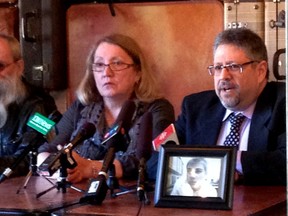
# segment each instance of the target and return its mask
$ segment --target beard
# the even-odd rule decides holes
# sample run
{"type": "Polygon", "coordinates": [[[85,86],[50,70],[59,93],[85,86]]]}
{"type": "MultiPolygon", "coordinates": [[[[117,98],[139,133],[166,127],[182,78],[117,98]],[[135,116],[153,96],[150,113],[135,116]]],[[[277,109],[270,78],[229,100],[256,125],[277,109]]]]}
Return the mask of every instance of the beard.
{"type": "Polygon", "coordinates": [[[5,124],[7,120],[8,116],[7,110],[5,106],[1,103],[0,104],[0,128],[2,128],[5,124]]]}
{"type": "Polygon", "coordinates": [[[15,73],[10,76],[5,77],[1,79],[0,80],[0,128],[2,128],[5,124],[8,118],[8,106],[12,103],[20,103],[25,99],[26,95],[26,89],[20,77],[15,73]]]}

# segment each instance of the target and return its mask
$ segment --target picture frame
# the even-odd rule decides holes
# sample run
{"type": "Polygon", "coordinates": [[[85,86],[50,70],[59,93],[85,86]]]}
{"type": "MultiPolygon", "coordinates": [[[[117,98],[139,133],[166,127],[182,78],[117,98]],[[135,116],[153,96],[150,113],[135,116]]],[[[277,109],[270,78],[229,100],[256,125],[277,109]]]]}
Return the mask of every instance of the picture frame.
{"type": "Polygon", "coordinates": [[[234,175],[236,160],[236,148],[223,146],[200,146],[178,145],[163,145],[160,147],[156,182],[155,186],[154,205],[156,207],[194,208],[205,209],[216,209],[231,210],[233,206],[234,182],[234,175]],[[194,172],[195,176],[192,175],[192,170],[197,170],[194,172]],[[201,175],[205,177],[200,180],[201,175]],[[194,162],[198,160],[198,165],[194,162]],[[199,182],[196,184],[197,178],[199,182]],[[202,190],[200,186],[198,186],[202,184],[202,190]]]}

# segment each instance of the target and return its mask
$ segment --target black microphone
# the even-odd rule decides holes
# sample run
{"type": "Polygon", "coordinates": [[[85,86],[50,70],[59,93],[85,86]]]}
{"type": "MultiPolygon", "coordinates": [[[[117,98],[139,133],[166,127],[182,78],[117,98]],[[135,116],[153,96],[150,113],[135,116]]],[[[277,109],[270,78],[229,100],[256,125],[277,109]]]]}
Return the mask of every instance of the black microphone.
{"type": "Polygon", "coordinates": [[[107,146],[108,149],[103,161],[101,170],[100,171],[95,179],[91,181],[90,185],[87,192],[86,192],[85,196],[80,199],[80,203],[87,202],[94,204],[101,204],[105,198],[108,190],[107,179],[108,178],[107,173],[109,169],[112,165],[115,157],[115,153],[118,151],[126,151],[128,144],[127,140],[128,132],[131,126],[131,122],[136,108],[135,102],[128,100],[124,104],[112,128],[115,128],[114,132],[109,135],[103,143],[107,146]]]}
{"type": "Polygon", "coordinates": [[[127,100],[123,105],[119,114],[115,122],[111,127],[111,128],[104,136],[104,141],[100,144],[105,144],[112,138],[121,139],[123,145],[118,145],[118,150],[126,151],[128,145],[125,145],[125,140],[128,144],[130,139],[128,133],[127,133],[131,126],[131,121],[133,117],[136,107],[135,103],[131,100],[127,100]]]}
{"type": "Polygon", "coordinates": [[[94,124],[89,122],[86,122],[81,128],[74,138],[67,144],[63,147],[63,151],[67,153],[71,150],[75,148],[79,143],[94,135],[96,128],[94,124]]]}
{"type": "Polygon", "coordinates": [[[129,100],[124,103],[124,104],[114,124],[115,125],[119,128],[117,133],[111,137],[106,141],[106,145],[108,148],[108,150],[103,161],[102,167],[100,172],[98,173],[105,175],[105,178],[107,176],[107,172],[111,166],[113,162],[115,155],[116,151],[126,151],[128,144],[126,143],[128,143],[126,139],[128,135],[128,132],[131,126],[132,117],[133,117],[136,107],[134,102],[130,100],[129,100]]]}
{"type": "Polygon", "coordinates": [[[111,166],[114,160],[115,154],[118,151],[126,151],[127,148],[129,144],[128,132],[131,126],[132,117],[133,117],[136,107],[134,102],[130,100],[129,100],[124,103],[124,104],[114,124],[114,128],[117,128],[117,133],[108,138],[104,142],[108,149],[104,159],[103,162],[101,170],[99,173],[100,174],[107,176],[107,172],[111,166]]]}
{"type": "Polygon", "coordinates": [[[136,155],[139,161],[138,179],[137,184],[137,194],[139,201],[146,199],[146,193],[145,195],[147,184],[147,178],[146,165],[147,159],[148,161],[151,156],[152,152],[152,113],[150,112],[146,112],[143,116],[141,121],[140,132],[138,139],[136,155]]]}
{"type": "Polygon", "coordinates": [[[20,163],[28,154],[34,148],[38,148],[38,145],[43,143],[44,142],[44,138],[52,128],[54,126],[55,122],[57,122],[62,118],[62,114],[59,111],[55,110],[48,117],[48,119],[40,114],[41,113],[35,113],[26,124],[30,127],[34,129],[31,131],[26,132],[24,137],[23,138],[22,143],[26,143],[28,144],[18,157],[17,157],[15,161],[11,166],[12,167],[7,167],[1,175],[0,178],[0,183],[2,182],[11,175],[20,163]],[[42,130],[37,130],[39,129],[39,125],[42,130]],[[36,124],[40,124],[37,126],[36,124]]]}
{"type": "Polygon", "coordinates": [[[39,166],[39,172],[44,172],[44,173],[48,171],[50,176],[51,176],[62,166],[61,161],[63,160],[60,160],[63,155],[66,155],[67,159],[67,168],[72,168],[76,166],[77,164],[75,160],[70,155],[71,150],[73,150],[78,144],[86,139],[90,138],[95,133],[96,129],[94,124],[89,122],[86,122],[81,128],[74,138],[59,151],[56,155],[54,154],[50,154],[47,159],[45,159],[43,163],[39,166]]]}
{"type": "Polygon", "coordinates": [[[56,123],[58,123],[62,117],[62,115],[58,110],[54,110],[50,115],[49,113],[48,119],[49,119],[55,122],[56,123]]]}
{"type": "MultiPolygon", "coordinates": [[[[54,139],[56,135],[58,135],[59,132],[56,124],[54,126],[49,132],[46,136],[47,143],[48,142],[49,142],[54,139]]],[[[50,119],[56,123],[57,123],[59,122],[62,117],[62,114],[57,110],[55,110],[55,111],[51,113],[48,117],[50,119]]]]}

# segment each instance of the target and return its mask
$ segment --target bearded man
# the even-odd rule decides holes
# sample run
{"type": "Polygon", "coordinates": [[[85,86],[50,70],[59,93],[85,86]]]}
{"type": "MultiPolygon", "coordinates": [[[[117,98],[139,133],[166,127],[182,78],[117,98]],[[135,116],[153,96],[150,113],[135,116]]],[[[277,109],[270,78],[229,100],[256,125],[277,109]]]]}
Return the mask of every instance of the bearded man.
{"type": "MultiPolygon", "coordinates": [[[[57,110],[54,99],[46,92],[42,88],[35,87],[28,83],[23,76],[24,64],[21,54],[19,41],[11,35],[0,34],[0,171],[2,174],[7,167],[11,167],[19,157],[23,151],[31,142],[31,137],[29,137],[33,129],[26,125],[30,117],[34,115],[37,112],[45,116],[57,110]]],[[[29,156],[27,155],[13,171],[12,176],[26,175],[29,170],[29,156]]]]}

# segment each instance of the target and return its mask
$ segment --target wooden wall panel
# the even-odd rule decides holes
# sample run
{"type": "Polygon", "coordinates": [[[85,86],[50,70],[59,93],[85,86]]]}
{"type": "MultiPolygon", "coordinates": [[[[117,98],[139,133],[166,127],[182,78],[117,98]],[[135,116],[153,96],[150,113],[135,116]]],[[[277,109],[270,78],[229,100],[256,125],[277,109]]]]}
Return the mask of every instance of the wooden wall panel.
{"type": "Polygon", "coordinates": [[[166,97],[171,101],[175,108],[176,115],[178,115],[183,97],[188,94],[204,90],[213,88],[213,78],[208,75],[207,66],[212,63],[212,44],[216,34],[223,30],[223,5],[218,1],[184,1],[186,2],[146,3],[123,3],[113,4],[116,16],[112,16],[107,4],[86,4],[74,5],[69,8],[67,12],[67,34],[69,91],[68,104],[74,99],[74,92],[85,71],[85,61],[91,45],[101,37],[111,33],[121,33],[126,34],[134,38],[140,45],[143,50],[146,57],[148,66],[153,72],[158,79],[158,84],[165,93],[166,97]]]}
{"type": "Polygon", "coordinates": [[[10,1],[4,0],[0,0],[0,32],[3,33],[13,35],[17,38],[19,39],[19,13],[18,15],[19,11],[17,5],[17,0],[8,0],[10,1]]]}

